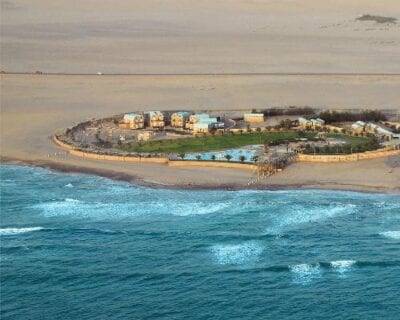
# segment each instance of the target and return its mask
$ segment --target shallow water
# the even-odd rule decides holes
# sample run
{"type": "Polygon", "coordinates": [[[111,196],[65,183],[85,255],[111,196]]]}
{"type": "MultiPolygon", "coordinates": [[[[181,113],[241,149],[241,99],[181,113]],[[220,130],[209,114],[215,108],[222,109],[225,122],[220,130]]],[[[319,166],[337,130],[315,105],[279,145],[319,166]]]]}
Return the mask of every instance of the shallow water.
{"type": "Polygon", "coordinates": [[[1,169],[1,319],[8,319],[317,319],[361,319],[398,319],[400,300],[397,290],[400,286],[400,198],[396,196],[348,192],[307,190],[271,191],[196,191],[152,189],[92,176],[54,173],[45,169],[3,165],[1,169]]]}

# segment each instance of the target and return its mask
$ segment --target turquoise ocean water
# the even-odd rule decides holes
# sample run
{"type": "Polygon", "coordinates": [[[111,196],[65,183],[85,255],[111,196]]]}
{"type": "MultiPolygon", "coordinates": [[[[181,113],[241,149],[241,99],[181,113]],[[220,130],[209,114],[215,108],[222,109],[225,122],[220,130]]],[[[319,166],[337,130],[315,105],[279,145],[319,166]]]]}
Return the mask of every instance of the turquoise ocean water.
{"type": "Polygon", "coordinates": [[[400,319],[400,196],[331,191],[301,190],[273,191],[202,191],[151,189],[94,176],[55,173],[44,169],[1,165],[1,319],[400,319]]]}

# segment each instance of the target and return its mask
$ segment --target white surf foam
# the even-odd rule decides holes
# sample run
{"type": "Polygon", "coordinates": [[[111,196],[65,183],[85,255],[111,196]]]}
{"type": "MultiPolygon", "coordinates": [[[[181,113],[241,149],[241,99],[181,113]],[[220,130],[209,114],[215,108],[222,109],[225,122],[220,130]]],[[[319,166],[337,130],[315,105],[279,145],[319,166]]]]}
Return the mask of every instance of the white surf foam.
{"type": "Polygon", "coordinates": [[[14,235],[24,233],[37,231],[45,229],[42,227],[31,227],[29,228],[0,228],[0,235],[14,235]]]}
{"type": "Polygon", "coordinates": [[[64,186],[68,188],[73,188],[74,187],[73,184],[69,183],[64,186]]]}
{"type": "Polygon", "coordinates": [[[171,212],[173,215],[180,216],[202,215],[207,214],[215,213],[227,208],[230,205],[227,203],[213,203],[207,204],[202,202],[200,203],[185,203],[181,205],[176,205],[172,208],[171,212]]]}
{"type": "Polygon", "coordinates": [[[333,269],[337,272],[342,276],[348,271],[351,270],[351,269],[356,262],[357,261],[351,260],[339,260],[335,261],[331,261],[330,263],[333,269]]]}
{"type": "Polygon", "coordinates": [[[321,269],[319,264],[314,265],[308,264],[299,264],[295,265],[289,266],[290,270],[293,274],[294,278],[294,282],[300,284],[306,284],[310,282],[314,279],[319,278],[321,275],[321,269]]]}
{"type": "Polygon", "coordinates": [[[221,245],[223,244],[213,246],[210,250],[218,264],[225,265],[233,264],[234,265],[241,265],[249,263],[256,262],[259,258],[264,249],[259,243],[253,241],[249,241],[241,244],[231,245],[221,245]]]}
{"type": "Polygon", "coordinates": [[[65,198],[64,201],[67,202],[72,202],[77,203],[81,201],[76,199],[70,198],[65,198]]]}
{"type": "Polygon", "coordinates": [[[289,213],[280,215],[276,218],[276,222],[271,226],[266,229],[267,233],[276,235],[281,233],[284,231],[292,229],[304,224],[313,223],[330,219],[340,216],[344,216],[350,214],[354,212],[356,206],[352,204],[348,204],[344,205],[339,205],[330,207],[310,208],[299,207],[292,210],[289,213]]]}
{"type": "Polygon", "coordinates": [[[388,231],[384,232],[381,232],[380,235],[386,237],[386,238],[395,239],[400,239],[400,231],[388,231]]]}

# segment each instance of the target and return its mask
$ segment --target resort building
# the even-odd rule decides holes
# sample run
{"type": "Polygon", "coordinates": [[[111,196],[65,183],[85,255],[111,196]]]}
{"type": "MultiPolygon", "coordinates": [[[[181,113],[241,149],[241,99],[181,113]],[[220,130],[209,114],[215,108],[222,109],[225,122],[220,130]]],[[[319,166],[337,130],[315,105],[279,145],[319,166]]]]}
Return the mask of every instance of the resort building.
{"type": "Polygon", "coordinates": [[[366,123],[362,121],[358,121],[354,123],[351,126],[353,132],[356,133],[361,133],[365,131],[365,129],[366,123]]]}
{"type": "Polygon", "coordinates": [[[222,129],[224,128],[224,124],[223,122],[219,122],[217,118],[213,117],[211,117],[207,114],[197,114],[195,115],[190,115],[189,120],[186,124],[186,128],[192,130],[194,135],[195,134],[201,134],[199,133],[205,134],[209,133],[211,130],[216,129],[222,129]]]}
{"type": "Polygon", "coordinates": [[[316,129],[321,128],[325,125],[325,121],[322,119],[318,118],[314,119],[311,119],[309,120],[301,117],[297,119],[300,127],[308,129],[316,129]]]}
{"type": "Polygon", "coordinates": [[[166,135],[164,131],[158,131],[144,130],[146,131],[141,131],[137,136],[137,140],[140,141],[146,142],[147,141],[155,139],[158,139],[165,136],[166,135]]]}
{"type": "Polygon", "coordinates": [[[264,122],[265,120],[264,114],[262,113],[246,113],[248,114],[244,114],[244,120],[245,122],[254,123],[264,122]]]}
{"type": "Polygon", "coordinates": [[[325,121],[323,119],[317,118],[316,119],[312,119],[310,120],[312,123],[312,127],[315,128],[321,128],[325,125],[325,121]]]}
{"type": "Polygon", "coordinates": [[[124,115],[123,121],[127,126],[127,128],[134,129],[143,129],[144,127],[144,117],[142,114],[134,113],[129,113],[124,115]]]}
{"type": "Polygon", "coordinates": [[[190,113],[188,112],[176,112],[171,115],[171,126],[177,128],[185,128],[186,123],[189,119],[190,113]]]}
{"type": "Polygon", "coordinates": [[[201,134],[201,133],[205,134],[209,133],[212,128],[212,124],[204,122],[198,122],[200,123],[195,123],[193,126],[193,134],[201,134]]]}
{"type": "Polygon", "coordinates": [[[385,128],[379,125],[369,122],[366,126],[365,128],[366,132],[372,133],[383,139],[388,140],[392,140],[393,138],[393,132],[392,132],[385,128]]]}
{"type": "Polygon", "coordinates": [[[195,115],[190,115],[189,118],[188,122],[186,124],[186,128],[192,130],[193,130],[194,126],[194,124],[202,122],[204,123],[215,122],[215,123],[218,122],[217,118],[212,118],[207,114],[193,114],[195,115]]]}
{"type": "Polygon", "coordinates": [[[152,129],[163,129],[165,126],[164,114],[162,112],[158,111],[150,111],[146,113],[146,121],[148,126],[152,129]]]}
{"type": "Polygon", "coordinates": [[[338,133],[342,133],[344,132],[344,128],[338,127],[339,126],[330,125],[326,125],[325,128],[330,132],[338,133]]]}
{"type": "Polygon", "coordinates": [[[385,125],[390,127],[396,130],[400,130],[400,122],[390,121],[385,121],[384,123],[385,125]]]}
{"type": "Polygon", "coordinates": [[[298,122],[300,127],[305,128],[310,128],[312,127],[312,123],[311,121],[306,119],[302,117],[300,117],[299,119],[298,117],[298,122]]]}

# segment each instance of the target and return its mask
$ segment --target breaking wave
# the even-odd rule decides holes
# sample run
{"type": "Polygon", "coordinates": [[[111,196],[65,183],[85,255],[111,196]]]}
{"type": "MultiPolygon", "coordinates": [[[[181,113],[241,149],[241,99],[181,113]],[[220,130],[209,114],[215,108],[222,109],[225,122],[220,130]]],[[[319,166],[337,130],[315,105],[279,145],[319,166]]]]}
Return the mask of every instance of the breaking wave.
{"type": "Polygon", "coordinates": [[[305,284],[309,283],[313,280],[320,277],[321,275],[321,270],[319,262],[315,265],[307,264],[301,264],[293,265],[289,266],[290,271],[293,273],[293,281],[298,284],[305,284]]]}
{"type": "Polygon", "coordinates": [[[387,231],[385,232],[381,232],[380,235],[387,238],[394,239],[400,239],[400,231],[387,231]]]}
{"type": "Polygon", "coordinates": [[[331,261],[330,263],[333,269],[337,272],[342,276],[352,268],[356,263],[356,261],[352,260],[339,260],[335,261],[331,261]]]}
{"type": "Polygon", "coordinates": [[[0,228],[0,235],[15,235],[23,233],[38,231],[45,229],[42,227],[29,227],[27,228],[0,228]]]}
{"type": "Polygon", "coordinates": [[[173,202],[169,200],[165,201],[143,201],[142,203],[134,201],[123,203],[89,202],[79,200],[71,198],[66,198],[60,201],[50,201],[37,204],[32,206],[32,208],[41,210],[45,216],[74,216],[78,218],[103,218],[108,219],[112,218],[149,215],[162,215],[189,216],[210,214],[220,212],[228,207],[230,203],[219,203],[199,201],[173,202]]]}
{"type": "Polygon", "coordinates": [[[343,205],[339,205],[331,206],[325,208],[323,207],[305,208],[301,206],[294,208],[288,213],[283,214],[278,217],[273,225],[267,228],[266,232],[271,234],[278,235],[284,231],[304,224],[322,221],[334,218],[338,216],[342,216],[352,214],[355,210],[356,205],[350,204],[343,205]]]}
{"type": "Polygon", "coordinates": [[[213,246],[210,250],[214,257],[217,263],[221,265],[241,265],[250,263],[258,261],[260,256],[264,249],[259,243],[253,241],[249,241],[241,244],[231,245],[221,245],[223,244],[213,246]]]}

